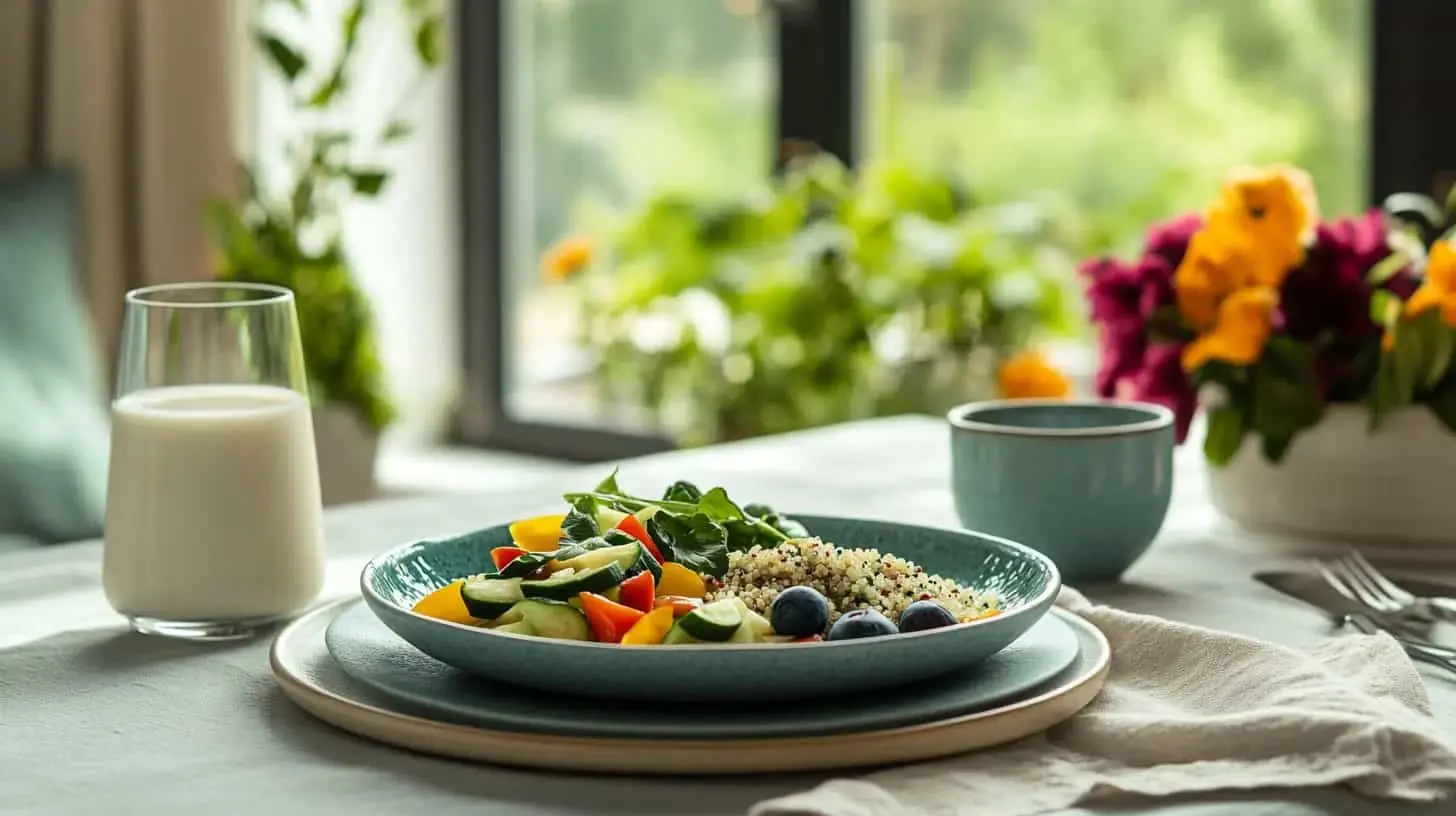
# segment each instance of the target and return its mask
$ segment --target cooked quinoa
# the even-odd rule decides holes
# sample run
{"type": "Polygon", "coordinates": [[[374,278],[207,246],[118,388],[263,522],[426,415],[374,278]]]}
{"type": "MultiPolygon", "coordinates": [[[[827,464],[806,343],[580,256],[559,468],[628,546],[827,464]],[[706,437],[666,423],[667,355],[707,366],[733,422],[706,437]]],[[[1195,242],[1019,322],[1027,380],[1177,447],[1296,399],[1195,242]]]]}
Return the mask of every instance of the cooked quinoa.
{"type": "Polygon", "coordinates": [[[874,608],[893,621],[898,621],[905,607],[920,599],[934,599],[946,607],[958,620],[969,621],[999,612],[999,600],[993,592],[978,592],[946,578],[931,575],[909,561],[871,549],[846,549],[812,538],[790,540],[772,548],[757,547],[729,554],[729,567],[723,581],[709,590],[707,601],[736,596],[758,613],[766,615],[773,600],[783,589],[800,584],[818,590],[829,602],[831,623],[843,613],[861,608],[874,608]]]}

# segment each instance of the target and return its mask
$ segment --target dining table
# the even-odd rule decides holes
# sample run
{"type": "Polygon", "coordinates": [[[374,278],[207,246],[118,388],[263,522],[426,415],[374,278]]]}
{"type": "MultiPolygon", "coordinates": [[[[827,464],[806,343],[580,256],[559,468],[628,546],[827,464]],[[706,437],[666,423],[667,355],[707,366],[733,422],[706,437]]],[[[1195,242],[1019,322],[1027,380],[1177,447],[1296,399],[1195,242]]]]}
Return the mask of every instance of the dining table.
{"type": "MultiPolygon", "coordinates": [[[[811,788],[828,774],[772,774],[730,778],[619,777],[553,773],[474,764],[412,753],[355,737],[313,718],[286,698],[270,675],[267,637],[212,645],[134,634],[107,604],[101,586],[101,541],[32,548],[0,556],[0,814],[170,813],[363,814],[744,814],[755,802],[811,788]]],[[[370,501],[327,510],[328,575],[321,602],[357,595],[359,570],[372,556],[405,542],[463,532],[559,509],[562,493],[592,485],[618,466],[620,483],[650,488],[683,478],[794,512],[875,518],[957,527],[950,491],[949,431],[943,418],[904,415],[529,475],[504,490],[370,501]]],[[[1166,523],[1152,547],[1118,582],[1076,587],[1099,603],[1303,647],[1340,633],[1319,612],[1282,597],[1250,578],[1257,569],[1300,566],[1312,553],[1336,544],[1247,532],[1222,519],[1207,499],[1201,450],[1186,444],[1175,454],[1174,495],[1166,523]]],[[[1402,805],[1367,799],[1341,788],[1261,790],[1165,799],[1120,799],[1065,813],[1230,814],[1451,814],[1456,804],[1402,805]]],[[[1456,679],[1421,670],[1441,729],[1456,743],[1456,679]]],[[[1456,571],[1436,560],[1421,569],[1427,578],[1456,578],[1456,571]]]]}

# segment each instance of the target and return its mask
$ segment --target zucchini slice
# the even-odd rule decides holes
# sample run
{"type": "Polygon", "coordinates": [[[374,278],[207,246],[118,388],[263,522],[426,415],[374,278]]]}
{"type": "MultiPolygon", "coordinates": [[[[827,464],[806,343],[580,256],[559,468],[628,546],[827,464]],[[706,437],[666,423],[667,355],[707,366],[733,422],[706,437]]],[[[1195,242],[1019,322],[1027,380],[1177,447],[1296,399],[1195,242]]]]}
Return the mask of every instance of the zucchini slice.
{"type": "Polygon", "coordinates": [[[590,630],[585,617],[580,611],[566,604],[527,599],[518,602],[496,620],[498,625],[492,628],[497,631],[509,631],[521,634],[529,634],[547,638],[586,641],[590,639],[590,630]]]}
{"type": "Polygon", "coordinates": [[[651,554],[640,542],[634,541],[630,543],[590,550],[558,563],[563,567],[579,570],[596,568],[609,563],[615,563],[622,571],[624,578],[646,571],[652,572],[655,583],[661,578],[661,566],[651,554]]]}
{"type": "Polygon", "coordinates": [[[523,597],[565,602],[584,592],[601,593],[616,587],[624,578],[623,571],[614,561],[594,568],[570,567],[573,571],[564,575],[555,575],[542,580],[521,582],[520,590],[523,597]]]}
{"type": "Polygon", "coordinates": [[[495,576],[478,576],[461,583],[461,595],[467,610],[471,616],[483,620],[493,620],[503,614],[524,597],[520,587],[521,578],[502,578],[495,576]]]}
{"type": "Polygon", "coordinates": [[[703,641],[714,642],[723,642],[731,639],[744,620],[735,598],[728,598],[705,605],[696,609],[679,619],[676,625],[681,627],[685,633],[703,641]]]}

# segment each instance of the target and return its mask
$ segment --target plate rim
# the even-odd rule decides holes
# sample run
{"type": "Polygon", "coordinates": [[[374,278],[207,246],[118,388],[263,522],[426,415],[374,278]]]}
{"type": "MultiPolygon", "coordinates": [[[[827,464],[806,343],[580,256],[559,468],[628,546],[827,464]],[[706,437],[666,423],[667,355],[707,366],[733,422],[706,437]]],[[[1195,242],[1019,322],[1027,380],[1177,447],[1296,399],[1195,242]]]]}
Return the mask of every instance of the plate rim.
{"type": "MultiPolygon", "coordinates": [[[[1064,581],[1052,558],[1028,546],[1005,538],[969,529],[863,517],[788,513],[788,518],[829,520],[834,522],[867,523],[922,529],[988,542],[1040,564],[1050,576],[1042,591],[1026,600],[1019,608],[988,617],[943,627],[896,635],[896,639],[942,637],[949,632],[963,632],[977,626],[1005,626],[1010,621],[1029,614],[1039,619],[1059,594],[1064,581]]],[[[416,540],[399,544],[371,557],[359,571],[358,589],[370,606],[387,608],[390,612],[446,629],[530,642],[538,648],[556,648],[573,651],[585,648],[629,653],[655,650],[654,646],[609,644],[586,641],[554,641],[537,637],[507,633],[426,616],[399,605],[376,593],[369,578],[387,560],[394,560],[406,550],[510,526],[511,521],[448,536],[416,540]]],[[[690,654],[705,651],[720,653],[725,651],[756,652],[782,650],[784,644],[681,644],[674,646],[674,653],[690,654]]],[[[864,648],[869,639],[850,639],[837,641],[826,640],[792,645],[796,649],[864,648]]]]}
{"type": "MultiPolygon", "coordinates": [[[[559,730],[537,730],[529,727],[529,717],[497,716],[495,723],[462,722],[450,718],[444,711],[432,710],[430,701],[417,699],[427,696],[399,692],[390,687],[362,677],[348,670],[330,645],[330,634],[339,621],[351,613],[369,617],[373,612],[363,600],[341,605],[337,613],[321,624],[324,634],[324,647],[345,677],[396,705],[418,710],[422,719],[513,733],[562,734],[559,730]],[[511,728],[513,722],[522,730],[511,728]]],[[[1025,694],[1047,687],[1076,665],[1083,647],[1076,627],[1062,616],[1057,616],[1055,625],[1064,627],[1065,635],[1073,640],[1070,653],[1058,659],[1055,669],[1041,674],[1034,682],[1003,691],[997,696],[976,705],[977,710],[989,710],[1025,694]]],[[[863,725],[845,724],[841,721],[831,726],[825,726],[816,733],[776,734],[770,738],[797,736],[827,736],[876,729],[898,728],[902,726],[889,724],[863,725]]],[[[953,711],[927,712],[922,710],[911,718],[923,722],[932,722],[956,715],[953,711]]],[[[685,729],[679,728],[641,735],[638,739],[673,739],[685,729]]],[[[417,651],[373,615],[372,619],[404,649],[417,651]]],[[[715,733],[700,738],[727,741],[747,738],[747,733],[715,733]]],[[[1042,616],[1007,648],[1013,646],[1043,624],[1048,616],[1042,616]]],[[[628,738],[619,734],[575,735],[598,739],[628,738]]],[[[506,681],[485,678],[489,683],[507,685],[506,681]]],[[[792,707],[794,700],[784,700],[779,705],[792,707]]],[[[962,702],[958,707],[962,713],[971,708],[962,702]]],[[[1005,653],[1004,649],[986,659],[991,660],[1005,653]]],[[[641,701],[622,701],[642,705],[641,701]]],[[[944,706],[953,710],[957,706],[944,706]]]]}
{"type": "Polygon", "coordinates": [[[1050,611],[1087,635],[1099,646],[1093,665],[1067,681],[1030,698],[942,720],[896,727],[817,736],[729,739],[604,738],[510,732],[436,721],[348,697],[322,686],[293,668],[287,656],[297,639],[324,616],[337,613],[352,597],[328,604],[294,620],[276,635],[269,649],[269,668],[284,694],[300,708],[335,727],[371,740],[431,755],[552,771],[624,773],[638,775],[719,775],[815,771],[911,762],[967,752],[1028,737],[1064,721],[1085,708],[1102,691],[1113,657],[1108,639],[1090,622],[1058,607],[1050,611]]]}

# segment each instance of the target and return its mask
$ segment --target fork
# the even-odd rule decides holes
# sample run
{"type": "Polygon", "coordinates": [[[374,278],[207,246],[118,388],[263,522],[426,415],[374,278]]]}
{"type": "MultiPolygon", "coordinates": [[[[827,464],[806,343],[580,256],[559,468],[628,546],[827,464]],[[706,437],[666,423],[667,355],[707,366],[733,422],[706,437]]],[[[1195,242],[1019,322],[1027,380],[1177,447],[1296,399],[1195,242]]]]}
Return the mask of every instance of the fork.
{"type": "Polygon", "coordinates": [[[1425,663],[1443,668],[1456,675],[1456,660],[1449,651],[1437,644],[1422,642],[1397,635],[1382,627],[1371,618],[1364,615],[1348,615],[1343,618],[1343,622],[1350,625],[1365,635],[1373,635],[1383,631],[1394,636],[1405,652],[1412,660],[1425,663]]]}
{"type": "Polygon", "coordinates": [[[1436,597],[1428,598],[1416,596],[1388,579],[1357,551],[1353,551],[1327,562],[1320,562],[1320,569],[1326,580],[1346,595],[1379,613],[1411,618],[1426,622],[1439,620],[1456,621],[1456,600],[1436,597]]]}

